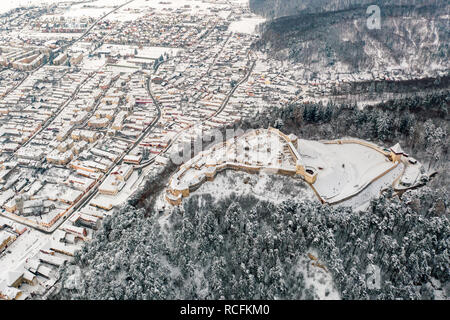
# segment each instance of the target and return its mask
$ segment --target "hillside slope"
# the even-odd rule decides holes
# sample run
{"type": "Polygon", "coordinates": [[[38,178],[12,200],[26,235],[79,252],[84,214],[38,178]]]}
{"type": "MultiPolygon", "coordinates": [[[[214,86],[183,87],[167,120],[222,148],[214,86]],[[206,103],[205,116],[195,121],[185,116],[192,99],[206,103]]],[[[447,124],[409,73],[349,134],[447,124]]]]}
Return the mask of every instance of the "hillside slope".
{"type": "Polygon", "coordinates": [[[427,5],[433,5],[443,1],[437,0],[374,0],[295,0],[249,0],[250,9],[255,13],[270,19],[293,15],[301,13],[319,13],[351,9],[365,7],[375,4],[379,6],[396,5],[414,5],[418,6],[427,5]]]}
{"type": "MultiPolygon", "coordinates": [[[[280,60],[287,59],[306,65],[313,72],[356,72],[398,69],[408,74],[435,74],[436,70],[445,71],[449,69],[448,44],[449,36],[448,19],[449,5],[441,1],[433,1],[433,4],[419,6],[405,5],[407,6],[387,5],[381,7],[381,29],[368,30],[367,22],[366,6],[336,11],[323,11],[319,13],[303,12],[297,15],[279,18],[268,22],[262,26],[262,35],[260,41],[256,44],[257,48],[280,60]]],[[[273,0],[274,9],[279,1],[273,0]]]]}
{"type": "Polygon", "coordinates": [[[148,217],[140,210],[127,206],[115,215],[108,216],[94,239],[76,254],[74,262],[64,267],[61,280],[62,289],[53,297],[57,299],[242,299],[315,299],[325,298],[360,299],[448,299],[449,277],[448,239],[449,229],[447,194],[426,189],[409,192],[400,200],[389,192],[373,201],[365,213],[352,211],[348,208],[333,208],[297,198],[275,205],[269,201],[262,201],[252,196],[229,196],[216,203],[210,195],[191,196],[181,209],[184,215],[174,212],[162,226],[155,212],[148,217]],[[323,273],[308,260],[308,253],[313,254],[328,271],[323,273]],[[374,270],[379,270],[377,280],[373,282],[374,270]]]}

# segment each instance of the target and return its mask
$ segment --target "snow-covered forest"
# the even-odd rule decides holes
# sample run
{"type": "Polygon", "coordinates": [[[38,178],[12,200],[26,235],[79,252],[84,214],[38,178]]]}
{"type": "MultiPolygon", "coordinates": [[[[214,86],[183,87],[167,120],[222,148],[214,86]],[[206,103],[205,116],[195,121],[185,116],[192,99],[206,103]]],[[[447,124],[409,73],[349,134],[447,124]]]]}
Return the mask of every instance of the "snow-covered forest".
{"type": "Polygon", "coordinates": [[[274,18],[301,13],[316,13],[347,10],[356,8],[365,7],[374,4],[381,6],[393,5],[403,6],[414,5],[418,6],[431,5],[435,5],[442,0],[375,0],[377,1],[369,0],[249,0],[249,4],[252,11],[269,18],[274,18]]]}
{"type": "Polygon", "coordinates": [[[277,19],[268,21],[261,27],[262,35],[256,46],[273,57],[282,61],[288,59],[303,66],[313,74],[318,73],[323,76],[326,72],[347,74],[360,72],[379,73],[395,69],[400,70],[404,76],[413,74],[423,76],[436,70],[448,70],[448,17],[443,13],[448,12],[448,3],[442,0],[428,1],[411,1],[400,3],[396,1],[378,1],[381,18],[380,29],[368,29],[367,22],[369,16],[366,12],[369,5],[375,3],[364,1],[279,1],[275,0],[255,1],[253,12],[274,16],[283,16],[277,19]],[[293,8],[298,5],[302,10],[293,8]]]}
{"type": "Polygon", "coordinates": [[[299,199],[283,202],[280,206],[248,196],[232,195],[219,201],[216,206],[208,195],[193,196],[185,203],[181,213],[176,211],[166,219],[154,214],[147,217],[144,209],[137,210],[129,204],[116,214],[106,219],[96,238],[77,255],[74,264],[66,267],[61,280],[64,286],[56,298],[86,299],[316,299],[312,285],[307,286],[304,278],[298,267],[299,260],[314,249],[331,274],[343,299],[442,299],[449,295],[449,246],[448,195],[443,191],[424,189],[406,192],[400,200],[389,192],[373,201],[366,212],[354,212],[347,208],[334,208],[299,199]],[[381,279],[377,285],[369,282],[372,265],[380,270],[381,279]]]}

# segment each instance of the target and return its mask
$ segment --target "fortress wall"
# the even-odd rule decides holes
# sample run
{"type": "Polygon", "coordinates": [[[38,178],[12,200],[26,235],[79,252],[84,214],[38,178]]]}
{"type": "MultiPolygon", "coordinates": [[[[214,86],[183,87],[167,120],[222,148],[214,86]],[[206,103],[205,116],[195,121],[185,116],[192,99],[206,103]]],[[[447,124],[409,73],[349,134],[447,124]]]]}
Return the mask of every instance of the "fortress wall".
{"type": "MultiPolygon", "coordinates": [[[[205,162],[205,167],[215,167],[216,170],[213,173],[205,174],[202,180],[195,184],[190,186],[185,190],[173,190],[170,186],[168,191],[175,196],[181,195],[183,197],[189,196],[190,192],[199,188],[201,184],[207,181],[213,181],[218,173],[225,170],[230,170],[243,171],[252,174],[256,174],[267,167],[235,162],[218,161],[217,163],[207,165],[205,162]]],[[[401,163],[398,162],[390,168],[371,180],[354,193],[344,198],[337,201],[331,202],[324,200],[313,186],[317,178],[317,173],[312,175],[306,172],[306,168],[298,164],[295,170],[291,170],[286,168],[267,168],[269,171],[289,176],[300,175],[311,187],[319,199],[323,203],[333,204],[332,205],[341,203],[359,194],[374,182],[396,168],[401,163]]],[[[320,141],[325,144],[358,144],[372,149],[388,157],[390,153],[371,143],[355,139],[340,139],[331,141],[320,141]]],[[[285,141],[292,157],[300,160],[297,150],[293,150],[294,147],[289,137],[277,129],[269,127],[265,133],[269,135],[275,134],[285,141]]],[[[237,141],[237,138],[232,141],[227,141],[214,146],[207,152],[200,154],[203,156],[209,155],[216,151],[222,147],[226,147],[237,141]]],[[[240,139],[261,134],[262,130],[256,130],[239,137],[240,139]]],[[[192,167],[184,165],[179,169],[185,171],[179,175],[183,176],[186,171],[192,167]]],[[[180,201],[175,201],[165,198],[170,202],[182,203],[180,201]]]]}
{"type": "Polygon", "coordinates": [[[352,194],[344,198],[333,202],[333,201],[330,202],[326,201],[326,203],[333,205],[339,204],[350,199],[359,194],[363,191],[373,183],[396,168],[400,163],[398,162],[390,168],[385,171],[374,178],[363,186],[358,190],[352,194]]]}
{"type": "Polygon", "coordinates": [[[367,142],[359,140],[353,139],[338,139],[340,140],[324,141],[320,141],[324,144],[358,144],[372,149],[386,156],[389,156],[391,152],[387,152],[382,149],[374,144],[367,142]]]}

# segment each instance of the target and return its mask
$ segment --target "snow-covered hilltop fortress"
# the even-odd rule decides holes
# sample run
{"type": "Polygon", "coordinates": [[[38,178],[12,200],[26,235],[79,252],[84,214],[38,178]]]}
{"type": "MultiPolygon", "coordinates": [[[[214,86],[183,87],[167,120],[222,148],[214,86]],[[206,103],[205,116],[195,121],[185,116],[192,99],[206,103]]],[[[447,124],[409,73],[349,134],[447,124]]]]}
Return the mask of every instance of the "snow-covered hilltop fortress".
{"type": "Polygon", "coordinates": [[[252,173],[263,171],[303,178],[310,185],[322,203],[337,204],[346,201],[348,205],[352,205],[352,198],[359,196],[370,199],[374,196],[378,195],[381,190],[391,185],[396,189],[405,189],[415,185],[420,176],[421,164],[403,152],[399,143],[389,149],[384,149],[366,141],[354,139],[344,139],[329,141],[315,141],[303,140],[292,134],[287,135],[274,128],[258,129],[214,146],[208,150],[202,152],[181,166],[179,170],[171,177],[165,196],[166,200],[173,205],[181,205],[183,197],[187,197],[203,183],[214,179],[217,173],[227,169],[240,170],[252,173]]]}

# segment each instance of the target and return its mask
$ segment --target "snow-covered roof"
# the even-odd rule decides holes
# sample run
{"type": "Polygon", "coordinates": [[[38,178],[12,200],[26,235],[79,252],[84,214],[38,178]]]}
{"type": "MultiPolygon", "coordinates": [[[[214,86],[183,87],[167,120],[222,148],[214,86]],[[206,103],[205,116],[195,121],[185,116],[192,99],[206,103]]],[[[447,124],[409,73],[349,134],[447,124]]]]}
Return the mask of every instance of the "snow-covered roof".
{"type": "Polygon", "coordinates": [[[399,143],[396,144],[392,147],[389,149],[396,154],[404,154],[404,153],[399,143]]]}
{"type": "Polygon", "coordinates": [[[0,231],[0,244],[1,244],[6,241],[8,241],[11,237],[11,235],[5,231],[0,231]]]}

